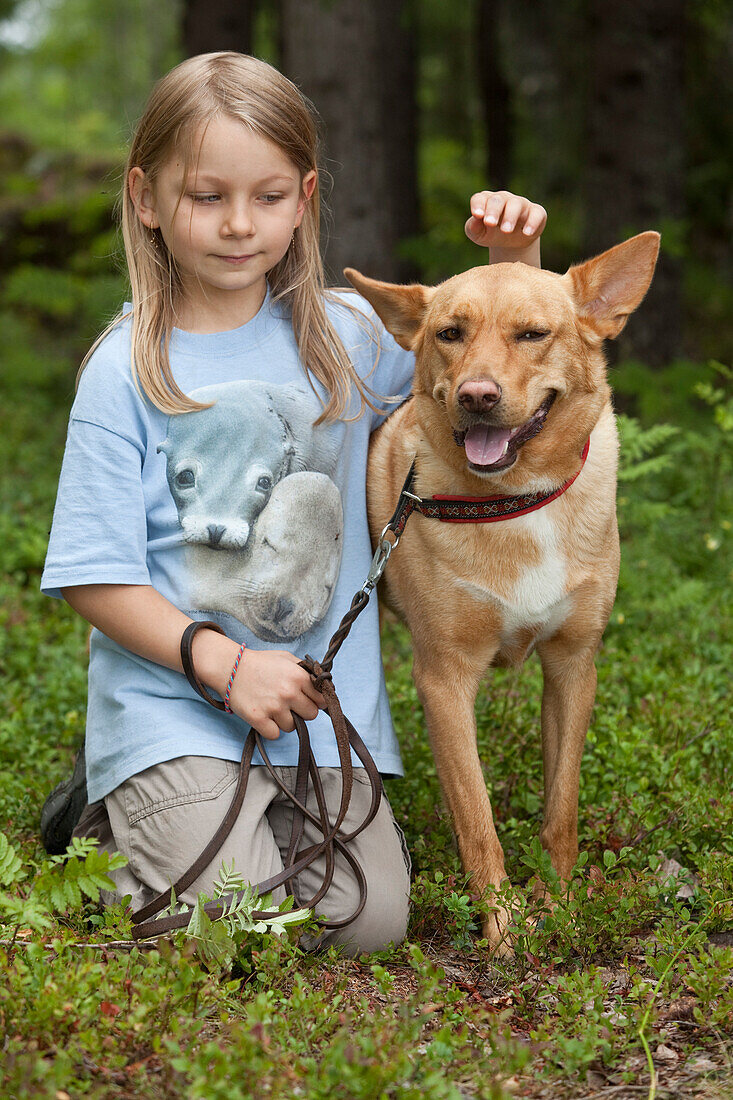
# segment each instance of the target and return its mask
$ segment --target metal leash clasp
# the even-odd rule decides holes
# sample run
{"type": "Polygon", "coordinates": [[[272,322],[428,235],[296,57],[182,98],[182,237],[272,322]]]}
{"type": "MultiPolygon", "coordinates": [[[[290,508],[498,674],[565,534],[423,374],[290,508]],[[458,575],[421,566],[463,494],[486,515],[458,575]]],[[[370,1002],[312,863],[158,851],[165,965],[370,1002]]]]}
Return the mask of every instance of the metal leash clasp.
{"type": "Polygon", "coordinates": [[[408,484],[412,484],[414,469],[414,463],[401,492],[395,512],[391,519],[381,532],[379,543],[372,560],[367,579],[360,591],[369,596],[381,578],[392,552],[399,544],[402,532],[396,529],[399,525],[408,500],[414,502],[408,511],[408,517],[415,503],[422,504],[422,499],[408,489],[408,484]],[[389,531],[393,536],[393,542],[386,537],[389,531]]]}
{"type": "Polygon", "coordinates": [[[392,551],[396,548],[400,540],[400,536],[395,534],[394,541],[390,541],[386,536],[388,531],[394,533],[392,527],[388,524],[381,533],[379,543],[373,557],[367,578],[361,590],[368,595],[373,591],[383,574],[392,551]]]}

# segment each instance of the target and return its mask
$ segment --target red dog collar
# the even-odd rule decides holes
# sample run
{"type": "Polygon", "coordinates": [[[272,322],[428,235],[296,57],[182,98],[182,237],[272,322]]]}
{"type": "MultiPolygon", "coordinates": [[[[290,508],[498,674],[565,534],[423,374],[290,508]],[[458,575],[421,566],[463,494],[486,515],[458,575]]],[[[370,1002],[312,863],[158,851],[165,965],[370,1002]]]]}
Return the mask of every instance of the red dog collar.
{"type": "Polygon", "coordinates": [[[413,463],[400,496],[398,506],[388,526],[396,536],[400,536],[411,513],[415,511],[427,517],[450,523],[490,523],[525,515],[543,507],[566,492],[581,472],[589,453],[590,439],[587,440],[581,455],[581,465],[577,472],[559,488],[548,493],[538,492],[511,496],[473,497],[460,497],[442,494],[426,499],[419,498],[412,491],[415,475],[415,460],[413,463]]]}

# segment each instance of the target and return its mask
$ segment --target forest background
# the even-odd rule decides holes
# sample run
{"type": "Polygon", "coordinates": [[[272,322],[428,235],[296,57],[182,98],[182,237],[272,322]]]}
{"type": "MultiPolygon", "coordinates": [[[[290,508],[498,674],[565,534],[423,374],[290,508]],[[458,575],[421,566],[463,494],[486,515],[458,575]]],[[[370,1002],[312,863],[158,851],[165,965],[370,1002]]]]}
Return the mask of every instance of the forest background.
{"type": "MultiPolygon", "coordinates": [[[[733,795],[731,791],[731,437],[733,433],[733,3],[729,0],[408,0],[156,0],[0,0],[0,465],[0,827],[0,1081],[7,1096],[228,1096],[399,1097],[730,1096],[733,1022],[733,795]],[[115,212],[125,147],[154,80],[184,56],[221,48],[253,52],[278,66],[313,99],[323,120],[325,169],[333,179],[324,249],[333,282],[348,263],[376,277],[434,282],[487,259],[462,233],[473,191],[507,188],[541,202],[550,214],[542,243],[543,266],[559,271],[647,228],[662,232],[662,256],[649,296],[608,353],[623,436],[619,508],[624,556],[618,598],[599,658],[599,688],[581,786],[581,863],[574,892],[537,926],[518,913],[515,960],[499,965],[485,951],[440,798],[410,673],[409,640],[393,623],[384,638],[388,684],[407,774],[388,788],[413,853],[413,914],[408,945],[376,959],[307,959],[291,941],[238,932],[208,962],[186,941],[130,952],[123,912],[100,913],[94,899],[107,865],[85,849],[65,864],[45,862],[38,840],[39,809],[50,786],[67,774],[85,726],[85,627],[69,608],[41,597],[38,588],[77,364],[127,294],[115,212]]],[[[520,674],[499,672],[478,702],[479,747],[512,877],[521,893],[532,874],[552,875],[535,842],[543,801],[538,745],[539,671],[532,663],[520,674]]]]}

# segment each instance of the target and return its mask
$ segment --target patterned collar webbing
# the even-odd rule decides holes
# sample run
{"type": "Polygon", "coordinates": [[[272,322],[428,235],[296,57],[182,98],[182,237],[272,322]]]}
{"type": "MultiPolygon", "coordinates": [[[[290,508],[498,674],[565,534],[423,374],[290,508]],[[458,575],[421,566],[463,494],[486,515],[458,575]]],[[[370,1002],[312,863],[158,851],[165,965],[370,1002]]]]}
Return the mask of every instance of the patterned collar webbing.
{"type": "Polygon", "coordinates": [[[589,452],[590,439],[587,440],[581,455],[581,465],[577,472],[559,488],[547,493],[537,492],[512,496],[474,497],[465,498],[445,495],[422,499],[412,493],[415,471],[414,461],[403,489],[397,509],[388,526],[397,536],[401,535],[410,514],[415,511],[427,517],[450,523],[482,523],[495,522],[524,515],[543,507],[563,494],[571,486],[582,470],[589,452]]]}

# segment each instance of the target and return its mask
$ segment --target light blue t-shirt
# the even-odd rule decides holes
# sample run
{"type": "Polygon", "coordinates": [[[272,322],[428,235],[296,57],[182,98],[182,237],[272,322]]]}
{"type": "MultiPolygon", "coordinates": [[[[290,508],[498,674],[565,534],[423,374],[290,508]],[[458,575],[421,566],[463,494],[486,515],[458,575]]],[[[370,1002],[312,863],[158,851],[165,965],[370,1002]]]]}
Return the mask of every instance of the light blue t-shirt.
{"type": "MultiPolygon", "coordinates": [[[[96,350],[84,371],[72,410],[41,590],[58,598],[62,587],[97,583],[150,585],[192,618],[215,620],[233,640],[261,649],[285,649],[320,660],[355,591],[365,582],[371,558],[365,490],[368,437],[382,417],[368,409],[359,419],[312,427],[322,408],[304,373],[286,310],[272,303],[269,293],[256,317],[238,329],[208,335],[173,331],[169,355],[175,380],[185,393],[214,405],[209,409],[168,417],[137,392],[130,370],[130,321],[121,322],[96,350]]],[[[86,746],[89,801],[97,801],[129,777],[157,763],[188,753],[238,761],[249,726],[241,718],[213,709],[194,692],[183,675],[133,654],[94,628],[91,635],[86,746]]],[[[344,712],[361,734],[382,774],[402,774],[399,751],[391,722],[380,657],[377,608],[374,596],[334,661],[333,678],[344,712]]],[[[343,295],[374,323],[366,326],[342,305],[329,303],[327,309],[359,375],[381,395],[407,395],[415,359],[399,347],[359,295],[343,295]]],[[[332,727],[321,712],[309,726],[318,765],[339,765],[332,727]]],[[[267,749],[274,766],[297,763],[297,734],[283,733],[267,749]]],[[[354,393],[352,413],[360,406],[354,393]]]]}

